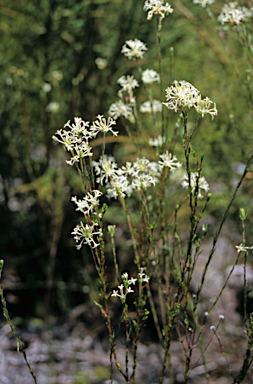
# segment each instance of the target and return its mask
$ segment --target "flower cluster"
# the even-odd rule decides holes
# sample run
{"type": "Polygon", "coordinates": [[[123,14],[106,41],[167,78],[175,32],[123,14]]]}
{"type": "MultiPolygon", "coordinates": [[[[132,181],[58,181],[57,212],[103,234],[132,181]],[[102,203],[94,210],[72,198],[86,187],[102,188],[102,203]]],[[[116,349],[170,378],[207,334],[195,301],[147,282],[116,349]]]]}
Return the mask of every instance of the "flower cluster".
{"type": "Polygon", "coordinates": [[[123,283],[122,284],[118,286],[118,290],[113,290],[112,297],[119,297],[123,303],[124,302],[125,302],[127,294],[135,291],[132,289],[131,285],[135,285],[136,281],[138,280],[140,284],[144,283],[148,283],[150,278],[145,274],[145,268],[141,267],[139,270],[137,278],[130,278],[128,277],[128,273],[126,272],[121,276],[123,281],[123,283]]]}
{"type": "MultiPolygon", "coordinates": [[[[191,193],[193,194],[197,187],[198,184],[198,198],[202,198],[201,189],[206,191],[207,193],[209,189],[209,186],[206,180],[202,175],[200,178],[197,172],[192,172],[190,175],[190,183],[191,193]]],[[[188,175],[187,174],[183,175],[183,176],[181,185],[186,188],[190,188],[189,187],[188,175]]]]}
{"type": "Polygon", "coordinates": [[[193,3],[196,4],[201,4],[204,9],[207,5],[214,3],[214,0],[193,0],[193,3]]]}
{"type": "Polygon", "coordinates": [[[146,45],[144,43],[137,39],[133,40],[127,40],[123,46],[121,52],[123,54],[130,60],[141,59],[147,49],[146,45]]]}
{"type": "Polygon", "coordinates": [[[109,117],[106,122],[106,119],[102,116],[104,115],[98,115],[97,118],[98,119],[94,122],[93,123],[91,127],[92,133],[93,131],[96,137],[97,133],[101,132],[105,134],[109,132],[109,131],[115,136],[117,136],[118,132],[113,131],[112,126],[116,124],[116,121],[109,117]]]}
{"type": "Polygon", "coordinates": [[[166,99],[167,103],[162,103],[169,109],[171,109],[177,112],[179,108],[189,108],[194,107],[196,111],[204,117],[205,114],[210,114],[213,118],[218,112],[215,103],[211,101],[208,97],[202,100],[200,92],[190,83],[185,81],[174,81],[174,85],[166,89],[166,99]]]}
{"type": "Polygon", "coordinates": [[[93,190],[92,193],[90,193],[88,192],[86,196],[81,200],[77,200],[77,198],[78,197],[74,196],[70,199],[77,205],[76,211],[81,211],[84,215],[88,215],[88,216],[93,213],[94,215],[96,209],[99,205],[99,198],[102,194],[102,192],[98,190],[93,190]]]}
{"type": "Polygon", "coordinates": [[[113,119],[117,119],[121,116],[128,118],[132,113],[132,107],[128,105],[124,104],[122,100],[120,100],[117,102],[110,105],[108,113],[113,119]]]}
{"type": "Polygon", "coordinates": [[[248,250],[252,250],[253,252],[253,246],[249,247],[248,247],[241,243],[239,246],[237,246],[236,245],[237,253],[244,252],[248,252],[248,250]]]}
{"type": "Polygon", "coordinates": [[[154,15],[160,15],[161,19],[162,19],[167,15],[173,12],[173,10],[171,6],[168,3],[164,4],[164,0],[146,0],[144,6],[144,11],[148,11],[147,19],[150,20],[151,20],[154,15]]]}
{"type": "Polygon", "coordinates": [[[188,108],[192,107],[196,103],[199,92],[192,84],[183,80],[184,81],[174,81],[174,85],[173,85],[165,90],[166,94],[166,99],[167,103],[163,103],[168,109],[172,109],[176,112],[181,107],[188,108]]]}
{"type": "Polygon", "coordinates": [[[216,104],[213,102],[207,97],[203,99],[201,99],[201,95],[199,95],[196,103],[194,106],[197,113],[201,114],[202,118],[203,118],[206,113],[210,114],[212,118],[213,119],[216,114],[217,116],[218,110],[217,112],[216,104]]]}
{"type": "Polygon", "coordinates": [[[151,162],[145,158],[141,158],[132,163],[128,162],[122,168],[118,169],[117,173],[111,180],[107,188],[107,196],[110,198],[116,198],[120,195],[123,197],[131,195],[134,190],[144,190],[151,186],[156,184],[161,171],[161,167],[155,162],[151,162]]]}
{"type": "Polygon", "coordinates": [[[131,195],[134,191],[145,190],[151,186],[157,184],[163,168],[168,167],[172,172],[181,167],[181,163],[178,162],[176,157],[171,155],[168,151],[160,156],[161,160],[157,162],[152,162],[145,158],[138,158],[134,163],[128,162],[120,168],[118,168],[117,164],[112,156],[103,155],[98,162],[93,161],[94,170],[97,177],[96,181],[101,185],[106,184],[107,197],[116,199],[119,195],[124,198],[131,195]]]}
{"type": "Polygon", "coordinates": [[[137,87],[139,87],[139,85],[136,79],[134,79],[134,76],[132,76],[128,75],[127,77],[123,76],[120,77],[117,82],[122,87],[122,91],[125,91],[129,93],[132,93],[132,90],[137,87]]]}
{"type": "Polygon", "coordinates": [[[80,222],[80,226],[79,224],[76,226],[71,234],[73,234],[77,244],[76,243],[76,247],[79,251],[80,250],[83,244],[88,244],[91,248],[95,248],[100,245],[99,244],[99,238],[103,236],[101,227],[96,223],[92,223],[92,225],[87,224],[84,226],[83,222],[80,222]],[[97,244],[94,239],[94,236],[96,236],[98,240],[97,244]],[[97,228],[95,230],[95,227],[99,227],[97,228]]]}
{"type": "Polygon", "coordinates": [[[161,102],[157,100],[153,100],[152,103],[149,101],[144,102],[140,107],[140,112],[143,113],[154,113],[161,112],[162,110],[162,104],[161,102]]]}
{"type": "Polygon", "coordinates": [[[157,72],[152,69],[147,69],[142,72],[142,80],[144,84],[150,84],[156,82],[160,83],[160,76],[157,72]]]}
{"type": "Polygon", "coordinates": [[[162,137],[161,135],[158,135],[158,137],[154,139],[149,139],[149,145],[155,147],[161,147],[166,141],[166,137],[162,137]]]}
{"type": "Polygon", "coordinates": [[[107,183],[109,179],[111,179],[117,176],[118,174],[118,167],[113,156],[109,155],[105,155],[98,161],[99,162],[93,161],[93,165],[95,169],[95,173],[98,175],[97,180],[99,184],[103,185],[103,182],[107,183]]]}
{"type": "Polygon", "coordinates": [[[124,302],[125,302],[127,294],[133,292],[135,292],[134,291],[131,286],[131,285],[135,285],[135,284],[137,280],[136,278],[128,278],[128,273],[126,272],[121,276],[124,283],[118,286],[118,290],[113,290],[112,297],[119,297],[123,303],[124,302]]]}
{"type": "Polygon", "coordinates": [[[165,151],[167,152],[159,156],[162,160],[157,163],[159,163],[161,167],[166,167],[170,169],[173,173],[176,169],[179,169],[182,165],[181,163],[177,161],[177,158],[167,151],[165,151]]]}
{"type": "Polygon", "coordinates": [[[229,4],[225,4],[220,15],[219,14],[218,20],[222,23],[220,24],[229,23],[233,25],[238,25],[245,21],[249,18],[253,16],[253,12],[252,9],[247,9],[249,8],[239,6],[237,2],[230,2],[229,4]]]}
{"type": "Polygon", "coordinates": [[[74,123],[71,124],[69,120],[63,127],[69,129],[59,129],[56,133],[52,138],[56,141],[64,145],[65,149],[71,153],[72,155],[71,159],[66,161],[70,165],[77,163],[81,159],[88,156],[92,156],[92,150],[89,144],[89,140],[95,138],[100,131],[105,134],[110,131],[113,135],[117,136],[117,132],[113,131],[112,126],[116,124],[116,123],[110,116],[106,122],[106,119],[102,115],[98,115],[96,121],[89,127],[90,122],[84,122],[81,118],[77,117],[74,118],[74,123]]]}
{"type": "Polygon", "coordinates": [[[150,278],[145,274],[145,268],[143,267],[142,266],[139,270],[138,277],[138,281],[139,279],[140,283],[148,283],[150,278]]]}

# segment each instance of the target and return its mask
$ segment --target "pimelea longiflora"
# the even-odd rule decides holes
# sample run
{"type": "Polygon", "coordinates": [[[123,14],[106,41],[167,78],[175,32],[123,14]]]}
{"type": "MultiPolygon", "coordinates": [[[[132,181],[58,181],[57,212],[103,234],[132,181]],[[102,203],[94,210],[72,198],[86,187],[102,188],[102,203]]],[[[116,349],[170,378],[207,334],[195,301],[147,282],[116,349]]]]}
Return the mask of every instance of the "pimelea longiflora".
{"type": "MultiPolygon", "coordinates": [[[[69,156],[66,162],[77,170],[83,183],[83,197],[72,196],[73,207],[83,218],[71,229],[77,250],[83,253],[88,245],[92,254],[100,285],[99,299],[96,303],[105,319],[109,335],[110,351],[110,380],[112,384],[114,363],[126,383],[135,383],[140,337],[149,317],[151,317],[163,350],[159,382],[163,383],[169,374],[167,367],[170,361],[170,376],[173,383],[172,342],[176,336],[182,350],[181,367],[185,383],[189,383],[191,371],[202,364],[207,378],[209,373],[206,352],[213,339],[218,343],[220,350],[233,377],[233,383],[239,383],[244,379],[252,361],[253,335],[253,318],[247,314],[247,281],[246,270],[248,253],[253,251],[253,246],[246,244],[245,231],[246,213],[241,209],[240,217],[242,224],[242,242],[236,246],[235,258],[229,274],[225,278],[219,294],[207,303],[203,303],[203,288],[207,281],[207,274],[220,233],[239,188],[252,162],[252,155],[249,159],[217,229],[196,290],[192,292],[192,282],[204,240],[208,232],[208,227],[202,220],[211,197],[212,186],[204,167],[204,156],[195,152],[193,139],[197,134],[202,118],[210,124],[218,114],[215,99],[215,91],[211,96],[212,100],[187,80],[176,80],[164,84],[165,77],[162,70],[161,28],[167,17],[173,25],[173,8],[168,2],[161,0],[146,0],[143,8],[150,23],[156,22],[156,32],[158,48],[158,59],[154,69],[147,65],[147,44],[137,38],[126,40],[120,51],[126,58],[127,74],[122,73],[117,82],[118,98],[109,108],[108,117],[99,113],[92,123],[76,116],[73,122],[69,121],[54,134],[53,139],[63,145],[69,156]],[[239,372],[232,372],[223,341],[224,333],[220,333],[222,326],[226,326],[227,314],[213,312],[241,255],[244,255],[244,320],[247,339],[246,351],[239,372]],[[114,203],[124,211],[129,234],[130,252],[121,248],[116,238],[121,231],[116,216],[110,215],[112,223],[108,225],[106,214],[114,203]],[[117,347],[117,338],[122,328],[125,334],[125,359],[121,360],[117,347]],[[109,141],[122,143],[122,158],[117,150],[114,155],[106,148],[109,141]],[[116,327],[112,321],[111,308],[114,304],[122,309],[116,327]],[[131,255],[131,263],[127,272],[122,259],[124,252],[131,255]],[[99,156],[94,148],[94,141],[102,143],[99,156]],[[180,220],[184,225],[184,236],[180,235],[180,220]],[[115,272],[111,274],[106,272],[112,264],[115,272]],[[109,258],[107,249],[111,249],[113,262],[109,258]],[[129,137],[122,136],[122,126],[129,137]],[[130,352],[133,358],[133,363],[128,362],[130,352]],[[177,117],[176,123],[172,123],[175,113],[177,117]],[[136,66],[135,74],[129,74],[130,69],[134,71],[136,66]],[[188,123],[189,115],[192,121],[188,123]]],[[[252,10],[233,1],[223,6],[216,21],[220,23],[220,28],[233,28],[237,33],[248,60],[252,62],[252,51],[245,24],[252,16],[252,10]]],[[[192,0],[194,4],[213,17],[211,7],[215,0],[192,0]]],[[[11,324],[2,290],[0,290],[4,313],[21,350],[21,344],[11,324]]],[[[32,369],[26,361],[31,374],[36,382],[32,369]]],[[[96,64],[103,68],[102,64],[96,58],[96,64]]]]}

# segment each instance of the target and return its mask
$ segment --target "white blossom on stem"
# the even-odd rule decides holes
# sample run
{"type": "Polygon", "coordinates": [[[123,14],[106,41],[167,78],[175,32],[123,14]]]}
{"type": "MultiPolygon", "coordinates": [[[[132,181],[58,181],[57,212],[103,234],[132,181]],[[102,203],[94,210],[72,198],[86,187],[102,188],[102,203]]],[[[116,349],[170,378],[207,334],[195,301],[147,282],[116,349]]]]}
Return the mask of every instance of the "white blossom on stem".
{"type": "Polygon", "coordinates": [[[144,84],[150,84],[156,82],[160,83],[160,76],[155,70],[151,69],[147,69],[142,72],[142,80],[144,84]]]}
{"type": "Polygon", "coordinates": [[[158,161],[158,164],[162,167],[160,168],[167,167],[173,172],[181,167],[182,165],[179,161],[178,163],[178,159],[170,153],[169,154],[167,150],[165,154],[160,155],[161,161],[158,161]]]}
{"type": "Polygon", "coordinates": [[[218,111],[216,107],[216,104],[207,97],[205,99],[201,99],[201,98],[200,94],[199,97],[198,97],[195,105],[195,109],[202,117],[203,118],[205,114],[210,114],[212,118],[213,119],[216,114],[217,116],[218,112],[218,111]]]}
{"type": "MultiPolygon", "coordinates": [[[[207,193],[209,189],[209,186],[205,178],[202,176],[199,177],[197,172],[191,172],[190,177],[190,181],[191,193],[193,194],[197,186],[197,181],[198,183],[198,198],[202,198],[201,189],[206,191],[207,193]]],[[[182,181],[181,185],[185,188],[189,188],[188,174],[185,174],[182,179],[182,181]]]]}
{"type": "Polygon", "coordinates": [[[173,85],[165,90],[166,94],[166,99],[167,103],[163,103],[168,109],[172,109],[176,112],[181,107],[188,108],[193,107],[197,100],[197,98],[200,92],[190,83],[183,80],[184,81],[174,81],[174,85],[173,85]]]}
{"type": "Polygon", "coordinates": [[[253,16],[253,10],[248,8],[239,6],[237,1],[233,2],[228,3],[230,4],[225,4],[220,15],[219,15],[218,19],[221,23],[222,24],[229,23],[233,25],[238,25],[245,21],[249,18],[253,16]]]}
{"type": "Polygon", "coordinates": [[[118,136],[118,132],[114,131],[112,128],[113,125],[116,125],[116,121],[114,120],[110,117],[106,120],[103,115],[98,115],[97,118],[97,120],[93,122],[93,123],[91,126],[91,131],[95,133],[93,134],[97,134],[98,132],[107,133],[110,131],[114,136],[118,136]]]}
{"type": "Polygon", "coordinates": [[[167,3],[164,4],[164,0],[146,0],[144,6],[144,11],[148,11],[147,19],[150,20],[151,20],[154,15],[159,14],[162,19],[167,15],[173,12],[173,10],[171,6],[167,3]]]}
{"type": "Polygon", "coordinates": [[[98,190],[93,190],[92,193],[88,192],[86,196],[81,200],[77,200],[77,198],[78,197],[74,196],[70,199],[77,205],[76,211],[80,211],[85,215],[89,215],[94,212],[94,210],[98,207],[99,203],[99,198],[102,194],[102,192],[98,190]]]}
{"type": "Polygon", "coordinates": [[[161,112],[162,110],[162,103],[160,101],[156,100],[152,100],[152,102],[148,101],[144,102],[140,107],[140,112],[143,113],[154,113],[161,112]]]}
{"type": "Polygon", "coordinates": [[[102,230],[96,222],[91,225],[86,224],[85,227],[82,221],[74,229],[72,233],[70,234],[73,234],[77,244],[76,243],[76,247],[79,251],[80,250],[83,244],[88,244],[91,248],[95,248],[100,245],[98,244],[100,243],[96,243],[94,239],[94,234],[99,240],[99,237],[102,237],[102,230]],[[97,230],[94,228],[98,226],[97,230]]]}
{"type": "Polygon", "coordinates": [[[123,46],[121,52],[123,54],[130,60],[141,59],[147,49],[147,47],[144,43],[137,39],[133,40],[127,40],[123,46]]]}
{"type": "Polygon", "coordinates": [[[110,105],[108,113],[113,119],[117,119],[121,116],[128,118],[132,112],[132,110],[131,106],[127,105],[122,102],[122,100],[120,100],[117,102],[110,105]]]}
{"type": "Polygon", "coordinates": [[[214,2],[214,0],[193,0],[194,5],[195,4],[199,4],[202,5],[202,6],[204,9],[207,5],[215,3],[214,2]]]}

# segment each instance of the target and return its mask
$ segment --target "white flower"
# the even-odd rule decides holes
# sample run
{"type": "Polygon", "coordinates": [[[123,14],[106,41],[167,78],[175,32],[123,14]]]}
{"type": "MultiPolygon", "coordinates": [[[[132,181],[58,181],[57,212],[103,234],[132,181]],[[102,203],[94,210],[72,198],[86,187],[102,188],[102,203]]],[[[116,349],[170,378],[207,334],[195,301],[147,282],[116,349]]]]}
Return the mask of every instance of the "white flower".
{"type": "Polygon", "coordinates": [[[223,315],[219,315],[219,319],[224,320],[225,318],[225,316],[223,315]]]}
{"type": "Polygon", "coordinates": [[[118,167],[113,156],[109,156],[105,155],[98,161],[99,162],[93,161],[93,165],[95,168],[95,173],[100,176],[97,178],[97,182],[102,184],[103,186],[103,182],[105,179],[106,184],[110,178],[117,176],[118,172],[118,167]]]}
{"type": "Polygon", "coordinates": [[[118,291],[114,290],[111,296],[114,297],[118,297],[124,302],[128,293],[134,292],[134,290],[129,286],[131,285],[135,285],[135,282],[138,280],[135,278],[128,279],[128,273],[126,272],[121,276],[124,283],[118,286],[118,291]]]}
{"type": "Polygon", "coordinates": [[[141,267],[139,270],[138,276],[141,283],[146,282],[144,283],[148,283],[150,278],[145,274],[145,270],[146,268],[141,267]]]}
{"type": "Polygon", "coordinates": [[[70,119],[64,126],[65,129],[66,127],[70,128],[72,133],[76,135],[76,137],[80,137],[78,136],[81,135],[85,137],[86,139],[90,139],[94,137],[94,136],[87,128],[89,127],[89,123],[87,120],[86,122],[81,119],[83,118],[78,117],[74,117],[74,124],[73,122],[70,126],[70,119]]]}
{"type": "Polygon", "coordinates": [[[168,109],[172,109],[176,112],[181,107],[187,108],[193,107],[197,100],[197,98],[200,92],[190,83],[183,80],[184,81],[174,81],[174,85],[171,86],[166,89],[166,97],[167,103],[163,103],[168,109]]]}
{"type": "Polygon", "coordinates": [[[99,57],[95,59],[95,62],[98,68],[98,69],[102,70],[105,69],[108,64],[108,62],[105,58],[101,58],[99,57]]]}
{"type": "Polygon", "coordinates": [[[117,82],[122,88],[122,91],[127,91],[129,93],[133,93],[131,92],[134,88],[139,87],[139,85],[136,79],[134,79],[134,76],[132,76],[128,75],[127,77],[123,76],[120,77],[117,82]]]}
{"type": "Polygon", "coordinates": [[[132,191],[132,186],[130,185],[128,180],[126,176],[122,175],[113,175],[113,177],[110,182],[107,186],[107,197],[109,198],[113,198],[117,199],[119,195],[123,197],[124,198],[131,195],[132,191]]]}
{"type": "Polygon", "coordinates": [[[108,112],[111,117],[115,119],[117,119],[121,116],[128,118],[132,112],[132,108],[129,106],[123,103],[121,99],[117,102],[112,104],[111,105],[108,112]]]}
{"type": "Polygon", "coordinates": [[[161,155],[160,154],[160,159],[161,157],[162,161],[158,161],[158,164],[162,167],[160,168],[166,167],[171,168],[169,169],[173,172],[177,169],[179,169],[182,165],[181,163],[177,161],[177,158],[167,151],[165,151],[167,152],[161,155]]]}
{"type": "Polygon", "coordinates": [[[150,162],[147,158],[142,158],[136,160],[133,164],[129,163],[126,164],[126,167],[122,167],[121,172],[132,177],[132,188],[139,190],[144,190],[151,186],[151,185],[155,185],[158,181],[161,171],[159,164],[155,162],[150,162]]]}
{"type": "Polygon", "coordinates": [[[215,333],[216,327],[214,326],[210,326],[210,330],[213,330],[215,333]]]}
{"type": "Polygon", "coordinates": [[[60,107],[60,104],[57,102],[51,102],[45,107],[47,108],[45,108],[47,112],[51,112],[54,113],[58,111],[60,107]]]}
{"type": "Polygon", "coordinates": [[[238,25],[243,22],[248,18],[253,16],[253,12],[245,7],[243,7],[239,6],[237,2],[230,2],[229,4],[225,4],[220,15],[219,15],[218,19],[222,24],[227,23],[229,23],[233,25],[238,25]]]}
{"type": "MultiPolygon", "coordinates": [[[[79,153],[84,155],[82,157],[91,155],[91,149],[88,145],[87,141],[95,135],[88,130],[89,122],[85,122],[80,118],[74,117],[74,124],[70,125],[70,120],[64,126],[64,128],[68,128],[71,130],[65,130],[59,129],[56,133],[52,138],[65,146],[66,150],[75,153],[77,157],[79,153]]],[[[75,162],[75,159],[71,160],[75,162]]]]}
{"type": "Polygon", "coordinates": [[[46,83],[46,81],[42,86],[43,91],[46,92],[46,93],[51,91],[52,87],[50,83],[46,83]]]}
{"type": "Polygon", "coordinates": [[[114,136],[117,136],[118,132],[113,131],[112,126],[115,125],[116,125],[116,121],[109,117],[106,122],[106,119],[102,116],[104,115],[98,115],[97,118],[98,119],[94,122],[93,123],[91,127],[91,132],[93,132],[95,136],[98,132],[106,133],[110,131],[114,136]]]}
{"type": "Polygon", "coordinates": [[[166,141],[166,137],[162,137],[161,135],[158,135],[158,137],[153,139],[149,139],[149,145],[155,147],[161,147],[166,141]]]}
{"type": "Polygon", "coordinates": [[[75,235],[74,238],[78,244],[76,246],[77,249],[80,250],[83,244],[87,244],[92,248],[99,246],[99,243],[96,243],[93,237],[95,235],[99,237],[102,237],[102,229],[99,227],[96,231],[94,227],[99,225],[95,223],[91,225],[86,224],[85,227],[82,222],[79,223],[81,224],[76,226],[71,234],[75,235]]]}
{"type": "Polygon", "coordinates": [[[130,60],[133,59],[137,59],[142,58],[144,54],[147,49],[146,45],[144,43],[137,39],[133,40],[127,40],[123,46],[121,52],[123,54],[130,60]]]}
{"type": "Polygon", "coordinates": [[[71,152],[73,153],[73,157],[66,161],[67,164],[72,165],[79,161],[80,159],[88,156],[93,156],[92,149],[89,145],[89,144],[84,141],[79,144],[75,144],[73,147],[73,149],[71,152]]]}
{"type": "Polygon", "coordinates": [[[164,0],[146,0],[144,6],[144,11],[148,11],[147,19],[149,20],[153,19],[152,18],[155,14],[159,14],[161,18],[164,18],[165,16],[166,15],[173,12],[173,10],[169,4],[168,3],[164,4],[164,0]]]}
{"type": "Polygon", "coordinates": [[[77,205],[76,211],[80,211],[85,215],[89,215],[94,212],[94,210],[99,204],[99,198],[102,194],[103,193],[98,190],[93,190],[92,193],[90,193],[88,192],[86,196],[81,200],[77,200],[77,198],[78,197],[74,196],[70,199],[77,205]]]}
{"type": "Polygon", "coordinates": [[[205,7],[210,4],[214,3],[214,0],[193,0],[193,3],[196,4],[200,4],[203,6],[201,7],[205,7]]]}
{"type": "MultiPolygon", "coordinates": [[[[190,177],[190,181],[191,193],[193,194],[197,186],[197,179],[198,181],[198,198],[202,198],[203,197],[201,194],[201,189],[205,190],[207,193],[209,189],[209,186],[207,182],[203,176],[201,176],[198,180],[198,173],[192,172],[190,177]]],[[[189,188],[188,176],[189,175],[185,174],[182,179],[183,180],[181,184],[183,187],[188,188],[189,188]]]]}
{"type": "Polygon", "coordinates": [[[147,69],[142,72],[142,80],[144,84],[150,84],[156,82],[160,83],[160,76],[157,72],[152,69],[147,69]]]}
{"type": "Polygon", "coordinates": [[[144,190],[151,186],[156,184],[156,180],[153,176],[143,173],[136,177],[134,178],[132,182],[132,185],[134,189],[140,190],[144,190]]]}
{"type": "Polygon", "coordinates": [[[149,101],[144,102],[140,107],[140,112],[143,113],[149,113],[154,112],[152,113],[161,112],[162,110],[162,104],[161,102],[157,100],[153,100],[152,103],[149,101]]]}
{"type": "Polygon", "coordinates": [[[243,252],[247,252],[248,250],[252,250],[253,252],[253,246],[249,247],[245,246],[242,242],[239,246],[236,246],[237,250],[237,253],[243,252]]]}
{"type": "Polygon", "coordinates": [[[216,106],[216,104],[207,97],[205,99],[201,100],[201,96],[199,95],[197,99],[197,101],[194,107],[198,113],[202,115],[202,119],[206,113],[210,114],[212,118],[213,119],[216,114],[217,116],[218,112],[216,106]],[[213,107],[212,105],[213,103],[213,107]]]}

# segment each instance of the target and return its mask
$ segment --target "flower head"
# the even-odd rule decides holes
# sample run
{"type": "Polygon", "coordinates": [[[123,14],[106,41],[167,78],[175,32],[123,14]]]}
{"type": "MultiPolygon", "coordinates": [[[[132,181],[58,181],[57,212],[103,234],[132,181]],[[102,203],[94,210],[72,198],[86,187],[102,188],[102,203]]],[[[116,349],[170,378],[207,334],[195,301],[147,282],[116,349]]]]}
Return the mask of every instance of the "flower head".
{"type": "Polygon", "coordinates": [[[248,252],[248,250],[252,250],[253,252],[253,246],[249,247],[245,246],[242,242],[239,246],[236,246],[237,252],[237,253],[244,252],[248,252]]]}
{"type": "Polygon", "coordinates": [[[149,145],[155,147],[161,147],[166,141],[166,137],[162,137],[161,135],[158,135],[158,137],[153,139],[149,139],[149,145]]]}
{"type": "Polygon", "coordinates": [[[135,285],[135,283],[137,280],[137,279],[132,277],[132,278],[129,279],[128,277],[128,273],[126,272],[121,276],[124,283],[118,286],[118,290],[113,290],[112,297],[119,297],[123,303],[124,302],[125,302],[127,294],[133,292],[135,292],[134,291],[131,286],[131,285],[135,285]]]}
{"type": "MultiPolygon", "coordinates": [[[[197,172],[192,172],[190,177],[190,181],[191,193],[193,194],[196,189],[196,188],[198,184],[198,198],[202,198],[203,197],[201,194],[201,189],[205,190],[207,193],[209,189],[209,186],[206,180],[203,176],[199,176],[197,172]]],[[[186,188],[189,188],[188,174],[185,174],[182,179],[182,181],[181,185],[186,188]]]]}
{"type": "Polygon", "coordinates": [[[216,107],[216,104],[207,97],[205,99],[201,99],[201,98],[200,94],[195,105],[195,108],[198,113],[202,115],[202,119],[203,118],[205,114],[210,114],[212,118],[213,119],[216,114],[217,116],[218,112],[218,111],[216,107]],[[213,107],[212,105],[213,103],[213,107]]]}
{"type": "Polygon", "coordinates": [[[96,243],[93,237],[94,237],[95,234],[98,238],[103,236],[101,226],[97,229],[94,228],[98,226],[97,222],[90,225],[86,224],[85,227],[82,221],[79,226],[78,224],[74,229],[72,233],[73,234],[77,244],[76,247],[79,251],[80,250],[83,244],[88,244],[91,248],[95,248],[100,245],[98,244],[100,243],[96,243]]]}
{"type": "Polygon", "coordinates": [[[90,193],[88,192],[86,196],[81,200],[77,200],[77,198],[78,197],[74,196],[70,199],[77,205],[76,211],[80,211],[85,215],[89,215],[94,212],[94,211],[99,204],[99,198],[102,194],[103,193],[98,190],[93,190],[92,193],[90,193]]]}
{"type": "Polygon", "coordinates": [[[183,80],[184,81],[174,81],[174,85],[171,86],[166,89],[166,99],[167,103],[163,103],[168,109],[172,109],[176,112],[181,107],[188,108],[193,107],[197,100],[197,98],[200,93],[192,84],[183,80]]]}
{"type": "Polygon", "coordinates": [[[117,82],[122,88],[123,91],[127,91],[129,94],[134,88],[139,87],[139,85],[136,79],[134,79],[134,76],[132,76],[128,75],[127,77],[123,76],[120,77],[117,82]]]}
{"type": "Polygon", "coordinates": [[[106,122],[106,119],[102,116],[104,115],[98,115],[97,118],[98,119],[94,122],[93,123],[91,127],[91,131],[95,133],[93,134],[97,134],[99,132],[106,133],[110,131],[114,136],[117,136],[118,132],[115,132],[112,128],[112,126],[116,124],[116,121],[109,117],[106,122]]]}
{"type": "Polygon", "coordinates": [[[151,20],[154,15],[157,14],[163,19],[165,16],[166,15],[172,13],[173,11],[172,7],[169,4],[169,3],[164,4],[164,0],[146,0],[144,6],[144,11],[148,11],[147,19],[150,20],[151,20]]]}
{"type": "Polygon", "coordinates": [[[245,19],[252,17],[253,13],[251,9],[246,9],[248,8],[239,6],[237,2],[230,2],[229,4],[225,4],[220,15],[219,14],[218,20],[222,23],[220,24],[229,23],[233,25],[238,25],[245,21],[247,20],[245,19]]]}
{"type": "Polygon", "coordinates": [[[147,47],[144,43],[137,39],[133,40],[127,40],[123,46],[121,52],[123,54],[130,60],[133,59],[133,60],[137,59],[142,58],[144,54],[147,49],[147,47]]]}
{"type": "Polygon", "coordinates": [[[156,82],[160,83],[160,76],[157,72],[152,69],[147,69],[143,71],[142,76],[142,80],[144,84],[150,84],[156,82]]]}
{"type": "Polygon", "coordinates": [[[201,4],[203,8],[204,6],[204,8],[208,5],[214,3],[214,0],[193,0],[193,3],[196,4],[201,4]]]}
{"type": "Polygon", "coordinates": [[[105,155],[98,161],[99,162],[93,161],[93,165],[95,169],[96,174],[98,175],[97,182],[103,184],[104,180],[107,183],[109,179],[114,178],[112,177],[117,176],[118,172],[118,167],[113,156],[109,156],[105,155]]]}
{"type": "Polygon", "coordinates": [[[119,195],[124,198],[131,195],[133,189],[125,175],[115,174],[111,179],[110,183],[108,183],[107,188],[107,197],[109,198],[113,198],[118,199],[119,195]]]}
{"type": "Polygon", "coordinates": [[[145,273],[146,268],[142,267],[139,269],[138,278],[141,283],[148,283],[150,278],[151,277],[148,277],[145,273]]]}
{"type": "Polygon", "coordinates": [[[158,164],[162,167],[160,168],[167,167],[173,172],[177,169],[179,169],[182,165],[181,163],[177,161],[177,158],[167,151],[159,157],[163,160],[158,162],[158,164]]]}
{"type": "Polygon", "coordinates": [[[128,118],[132,112],[132,108],[130,106],[123,103],[121,99],[117,102],[112,104],[111,105],[108,112],[110,116],[114,119],[118,119],[121,116],[128,118]]]}
{"type": "Polygon", "coordinates": [[[154,113],[161,112],[162,110],[162,103],[160,101],[156,100],[152,100],[152,103],[149,101],[144,102],[140,107],[140,112],[143,113],[154,113]]]}
{"type": "Polygon", "coordinates": [[[64,145],[67,151],[71,152],[72,156],[71,160],[67,160],[67,163],[72,165],[80,160],[78,159],[88,156],[92,156],[91,148],[88,143],[89,140],[96,136],[96,133],[95,133],[89,129],[89,122],[84,122],[81,118],[75,117],[72,125],[69,120],[64,126],[64,128],[70,128],[68,129],[59,129],[56,133],[52,138],[56,141],[64,145]]]}
{"type": "Polygon", "coordinates": [[[185,108],[189,108],[194,107],[198,113],[202,115],[203,118],[205,114],[210,114],[213,120],[214,115],[217,115],[218,111],[217,112],[216,104],[207,97],[203,100],[200,93],[191,83],[184,81],[174,81],[174,85],[166,89],[166,97],[167,103],[162,103],[168,108],[173,110],[176,112],[180,107],[185,108]]]}

